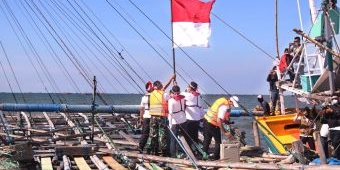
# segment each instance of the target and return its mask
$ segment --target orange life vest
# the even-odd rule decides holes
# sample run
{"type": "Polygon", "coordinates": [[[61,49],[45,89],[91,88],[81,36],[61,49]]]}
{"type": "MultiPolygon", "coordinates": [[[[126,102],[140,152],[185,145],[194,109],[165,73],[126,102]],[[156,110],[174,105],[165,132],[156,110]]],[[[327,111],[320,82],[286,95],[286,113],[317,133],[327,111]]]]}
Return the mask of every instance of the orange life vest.
{"type": "MultiPolygon", "coordinates": [[[[224,97],[217,99],[213,104],[208,110],[204,117],[207,121],[208,122],[215,126],[218,126],[217,120],[218,118],[218,111],[219,107],[223,105],[227,105],[227,106],[231,107],[232,103],[230,100],[224,97]]],[[[225,113],[224,116],[223,121],[227,119],[229,117],[230,113],[225,113]]]]}
{"type": "Polygon", "coordinates": [[[164,97],[164,91],[160,90],[153,90],[150,94],[150,106],[149,111],[150,115],[155,116],[167,116],[168,114],[168,108],[167,101],[165,101],[163,95],[164,97]]]}

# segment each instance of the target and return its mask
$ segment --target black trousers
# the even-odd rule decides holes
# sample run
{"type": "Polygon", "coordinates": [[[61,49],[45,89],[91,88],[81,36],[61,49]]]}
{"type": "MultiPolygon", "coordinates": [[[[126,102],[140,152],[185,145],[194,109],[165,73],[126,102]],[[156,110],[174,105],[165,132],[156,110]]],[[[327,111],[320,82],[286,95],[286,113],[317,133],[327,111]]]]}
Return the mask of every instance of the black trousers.
{"type": "Polygon", "coordinates": [[[183,135],[183,130],[186,129],[186,122],[185,122],[181,124],[178,124],[172,125],[171,130],[173,134],[172,136],[171,134],[170,143],[170,156],[174,158],[178,157],[177,156],[176,154],[178,151],[182,151],[181,147],[180,149],[178,142],[176,141],[179,140],[178,137],[179,135],[183,135]]]}
{"type": "Polygon", "coordinates": [[[191,148],[196,148],[193,146],[193,142],[195,142],[197,145],[199,141],[198,137],[199,125],[199,120],[187,120],[187,124],[186,133],[185,138],[186,136],[186,140],[188,144],[191,148]]]}
{"type": "Polygon", "coordinates": [[[140,149],[143,150],[147,142],[149,136],[150,128],[150,118],[143,118],[142,133],[142,135],[140,139],[139,146],[140,149]]]}
{"type": "Polygon", "coordinates": [[[338,158],[336,159],[340,159],[340,145],[339,147],[340,143],[340,130],[330,130],[329,132],[330,138],[332,142],[332,146],[334,147],[334,153],[333,157],[338,158]]]}
{"type": "Polygon", "coordinates": [[[310,148],[310,149],[315,150],[315,143],[313,138],[311,135],[310,137],[300,136],[300,140],[301,140],[303,144],[309,143],[308,144],[310,148]]]}
{"type": "Polygon", "coordinates": [[[203,142],[203,149],[207,154],[208,152],[209,146],[211,142],[212,138],[213,136],[215,141],[214,155],[214,159],[219,159],[220,157],[220,153],[221,135],[220,128],[211,124],[204,119],[203,130],[204,141],[203,142]]]}
{"type": "Polygon", "coordinates": [[[321,136],[320,139],[322,145],[326,158],[329,158],[328,145],[328,138],[326,137],[321,136]]]}

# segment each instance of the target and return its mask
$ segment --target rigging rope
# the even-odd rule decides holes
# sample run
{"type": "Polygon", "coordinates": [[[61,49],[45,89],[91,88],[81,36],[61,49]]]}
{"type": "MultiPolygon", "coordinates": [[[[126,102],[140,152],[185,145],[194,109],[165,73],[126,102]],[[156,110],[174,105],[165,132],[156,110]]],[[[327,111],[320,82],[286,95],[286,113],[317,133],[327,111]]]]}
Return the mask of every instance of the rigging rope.
{"type": "Polygon", "coordinates": [[[112,32],[104,25],[91,9],[82,1],[80,1],[85,7],[97,20],[102,27],[108,32],[121,47],[123,50],[124,51],[128,54],[128,56],[132,58],[132,59],[143,72],[148,78],[150,80],[152,80],[151,76],[150,76],[140,64],[140,63],[136,61],[136,59],[132,56],[134,55],[131,55],[123,45],[116,36],[114,36],[112,32]]]}
{"type": "Polygon", "coordinates": [[[276,60],[275,57],[271,56],[270,54],[265,51],[260,47],[257,45],[243,34],[239,31],[238,31],[230,25],[223,20],[218,16],[212,12],[210,13],[224,24],[230,28],[239,35],[243,38],[248,42],[258,49],[269,57],[274,60],[276,60]]]}

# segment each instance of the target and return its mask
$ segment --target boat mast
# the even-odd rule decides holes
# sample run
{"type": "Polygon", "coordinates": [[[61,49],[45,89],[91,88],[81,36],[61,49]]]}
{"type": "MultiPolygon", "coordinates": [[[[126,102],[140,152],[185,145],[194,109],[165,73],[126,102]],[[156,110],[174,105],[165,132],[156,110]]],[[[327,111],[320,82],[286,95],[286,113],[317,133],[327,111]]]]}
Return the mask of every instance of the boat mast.
{"type": "MultiPolygon", "coordinates": [[[[281,59],[280,58],[279,50],[278,37],[278,0],[275,0],[275,24],[276,40],[276,44],[277,60],[281,59]]],[[[281,85],[277,85],[277,86],[279,89],[280,104],[280,108],[281,114],[285,114],[285,106],[284,102],[283,89],[279,86],[281,85]]],[[[278,65],[276,63],[276,71],[278,78],[278,80],[281,80],[281,73],[280,73],[278,65]]],[[[275,110],[274,111],[275,113],[275,110]]]]}
{"type": "Polygon", "coordinates": [[[317,17],[317,12],[315,2],[314,0],[309,0],[309,4],[310,10],[311,18],[313,25],[316,21],[317,17]]]}
{"type": "MultiPolygon", "coordinates": [[[[334,34],[333,29],[329,14],[329,1],[327,0],[323,0],[323,4],[322,2],[323,7],[322,7],[324,14],[325,18],[324,23],[324,36],[326,39],[326,46],[331,49],[332,49],[332,44],[333,32],[334,34]]],[[[334,82],[333,63],[333,57],[331,53],[327,51],[326,53],[326,57],[328,69],[329,78],[330,94],[334,94],[334,82]]],[[[336,4],[333,5],[336,6],[336,4]]]]}
{"type": "MultiPolygon", "coordinates": [[[[176,75],[176,66],[175,63],[176,63],[175,60],[176,62],[175,57],[175,46],[176,44],[174,43],[173,34],[173,16],[172,12],[173,13],[172,9],[173,5],[172,2],[173,4],[172,0],[170,2],[170,9],[171,13],[170,11],[171,17],[171,31],[172,35],[171,33],[172,38],[171,36],[172,44],[172,48],[173,64],[173,74],[176,75]]],[[[176,82],[176,76],[174,78],[174,82],[176,82]]]]}

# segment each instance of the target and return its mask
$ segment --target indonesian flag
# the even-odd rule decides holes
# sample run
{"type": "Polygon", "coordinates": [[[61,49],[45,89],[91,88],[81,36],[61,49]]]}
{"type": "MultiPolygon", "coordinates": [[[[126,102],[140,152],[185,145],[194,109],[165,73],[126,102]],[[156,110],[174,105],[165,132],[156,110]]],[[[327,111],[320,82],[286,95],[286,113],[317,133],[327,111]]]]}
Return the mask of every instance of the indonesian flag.
{"type": "Polygon", "coordinates": [[[173,37],[174,47],[185,47],[189,46],[208,47],[208,40],[211,34],[210,23],[210,13],[213,4],[216,0],[211,0],[207,2],[203,2],[199,0],[172,0],[172,13],[173,37]]]}

